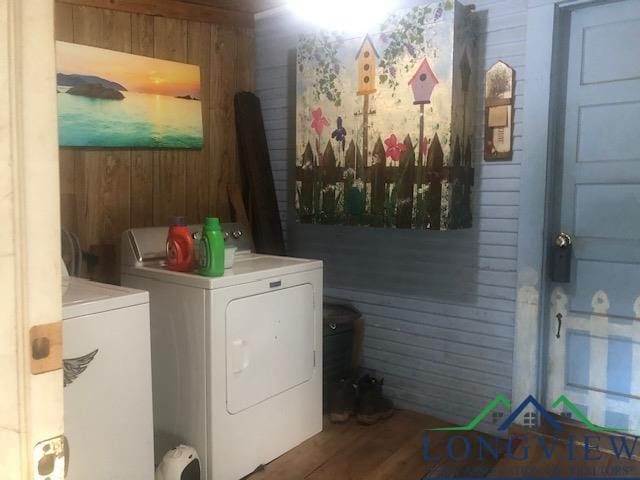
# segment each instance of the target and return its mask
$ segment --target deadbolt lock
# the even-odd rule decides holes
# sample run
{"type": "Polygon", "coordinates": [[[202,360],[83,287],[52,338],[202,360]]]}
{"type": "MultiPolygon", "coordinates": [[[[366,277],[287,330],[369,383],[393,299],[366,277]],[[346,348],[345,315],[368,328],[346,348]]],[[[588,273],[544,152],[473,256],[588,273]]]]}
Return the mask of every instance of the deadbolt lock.
{"type": "Polygon", "coordinates": [[[572,246],[572,239],[570,235],[561,231],[556,237],[551,250],[551,277],[552,281],[560,283],[567,283],[571,281],[572,246]]]}

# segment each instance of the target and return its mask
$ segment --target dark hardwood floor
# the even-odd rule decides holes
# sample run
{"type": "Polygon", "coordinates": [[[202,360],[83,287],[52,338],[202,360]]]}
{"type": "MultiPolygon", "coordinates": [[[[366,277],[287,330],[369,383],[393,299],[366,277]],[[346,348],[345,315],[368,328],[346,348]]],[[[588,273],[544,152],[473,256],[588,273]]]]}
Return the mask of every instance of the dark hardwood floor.
{"type": "MultiPolygon", "coordinates": [[[[325,430],[267,465],[264,469],[249,476],[250,480],[418,480],[425,478],[475,478],[490,477],[494,478],[549,477],[552,471],[554,477],[640,477],[640,462],[620,460],[603,452],[599,460],[586,461],[582,459],[583,450],[576,446],[575,458],[568,460],[567,444],[558,444],[550,460],[546,458],[544,449],[537,441],[531,440],[528,445],[521,444],[514,452],[515,457],[527,456],[527,460],[516,460],[500,451],[497,460],[488,453],[486,445],[496,445],[493,437],[475,432],[428,432],[430,461],[423,460],[424,446],[423,435],[428,429],[447,425],[431,417],[408,411],[397,411],[393,417],[371,426],[358,425],[353,418],[349,423],[337,425],[325,420],[325,430]],[[465,440],[457,438],[452,451],[455,461],[447,453],[447,445],[453,435],[465,436],[471,449],[465,456],[465,440]],[[486,441],[480,454],[479,435],[486,441]]],[[[500,448],[505,449],[504,440],[500,448]]]]}

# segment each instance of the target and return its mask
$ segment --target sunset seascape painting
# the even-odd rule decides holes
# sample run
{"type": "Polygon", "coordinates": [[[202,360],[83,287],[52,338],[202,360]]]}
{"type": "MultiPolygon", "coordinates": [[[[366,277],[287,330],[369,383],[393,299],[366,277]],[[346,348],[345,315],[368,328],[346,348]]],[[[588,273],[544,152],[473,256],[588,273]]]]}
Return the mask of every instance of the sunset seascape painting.
{"type": "Polygon", "coordinates": [[[200,66],[163,60],[63,42],[56,42],[57,68],[57,90],[59,142],[61,146],[80,147],[173,148],[200,149],[203,145],[200,76],[200,66]]]}

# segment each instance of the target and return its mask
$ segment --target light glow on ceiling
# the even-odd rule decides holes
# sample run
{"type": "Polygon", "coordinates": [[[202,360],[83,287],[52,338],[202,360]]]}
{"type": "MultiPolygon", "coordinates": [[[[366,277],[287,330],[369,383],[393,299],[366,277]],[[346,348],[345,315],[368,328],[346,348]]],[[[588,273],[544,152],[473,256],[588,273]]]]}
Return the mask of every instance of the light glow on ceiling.
{"type": "Polygon", "coordinates": [[[288,0],[289,8],[298,16],[304,20],[322,29],[355,34],[364,33],[385,20],[397,4],[397,0],[288,0]]]}

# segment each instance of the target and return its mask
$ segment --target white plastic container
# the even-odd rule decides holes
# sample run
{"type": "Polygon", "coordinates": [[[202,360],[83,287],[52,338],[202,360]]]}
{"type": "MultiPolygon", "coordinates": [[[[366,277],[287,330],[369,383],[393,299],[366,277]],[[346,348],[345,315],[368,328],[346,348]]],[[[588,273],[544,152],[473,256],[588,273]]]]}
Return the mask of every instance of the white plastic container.
{"type": "Polygon", "coordinates": [[[225,269],[229,269],[232,268],[235,260],[235,254],[237,250],[237,247],[233,246],[229,247],[225,247],[225,256],[224,261],[225,269]]]}

